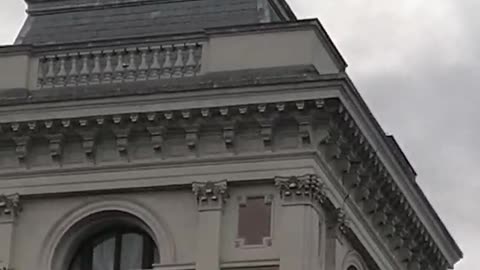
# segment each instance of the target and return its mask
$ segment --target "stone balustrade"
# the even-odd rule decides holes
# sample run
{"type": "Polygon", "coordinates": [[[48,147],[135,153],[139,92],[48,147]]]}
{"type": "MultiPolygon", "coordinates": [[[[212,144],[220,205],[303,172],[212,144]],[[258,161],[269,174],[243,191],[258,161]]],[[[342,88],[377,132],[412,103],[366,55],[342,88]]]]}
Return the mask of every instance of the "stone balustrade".
{"type": "Polygon", "coordinates": [[[184,44],[176,44],[142,47],[132,47],[117,49],[75,52],[40,56],[37,85],[38,88],[50,88],[127,82],[164,79],[172,78],[191,77],[196,75],[200,72],[202,52],[202,45],[197,43],[188,43],[184,44]]]}

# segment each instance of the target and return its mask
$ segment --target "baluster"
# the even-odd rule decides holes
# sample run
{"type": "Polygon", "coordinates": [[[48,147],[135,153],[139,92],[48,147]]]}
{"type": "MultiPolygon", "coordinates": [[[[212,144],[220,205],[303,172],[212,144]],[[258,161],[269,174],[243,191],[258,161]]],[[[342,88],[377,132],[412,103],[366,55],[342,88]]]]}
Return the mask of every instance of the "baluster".
{"type": "Polygon", "coordinates": [[[195,54],[196,44],[189,44],[187,45],[188,49],[188,57],[187,61],[185,65],[186,67],[185,76],[194,76],[195,74],[196,63],[195,58],[195,54]]]}
{"type": "Polygon", "coordinates": [[[55,74],[54,67],[54,62],[55,58],[54,56],[50,56],[49,58],[48,56],[48,70],[46,76],[46,86],[49,87],[53,87],[54,85],[55,74]]]}
{"type": "Polygon", "coordinates": [[[123,58],[122,52],[118,51],[120,52],[117,52],[117,64],[115,68],[115,74],[114,81],[117,82],[121,82],[123,79],[124,75],[123,58]]]}
{"type": "Polygon", "coordinates": [[[137,80],[146,80],[147,76],[148,67],[147,62],[147,55],[148,49],[146,48],[141,48],[141,62],[138,68],[138,73],[137,80]]]}
{"type": "Polygon", "coordinates": [[[72,86],[77,84],[78,71],[77,68],[77,55],[71,55],[70,58],[71,66],[67,81],[67,85],[72,86]]]}
{"type": "Polygon", "coordinates": [[[66,75],[65,61],[66,55],[62,55],[58,57],[60,58],[59,65],[59,70],[57,74],[57,79],[55,83],[55,85],[60,86],[64,86],[66,79],[66,75]]]}
{"type": "Polygon", "coordinates": [[[88,59],[89,55],[85,53],[82,57],[82,68],[80,72],[80,79],[79,84],[81,84],[83,85],[88,83],[89,72],[88,63],[88,59]]]}
{"type": "Polygon", "coordinates": [[[101,52],[99,51],[95,51],[97,52],[93,52],[94,56],[94,65],[92,70],[91,71],[91,78],[90,83],[95,84],[101,83],[100,82],[100,75],[101,71],[100,64],[100,58],[101,52]]]}
{"type": "Polygon", "coordinates": [[[136,63],[135,59],[136,53],[136,49],[134,50],[130,50],[128,54],[129,56],[129,62],[127,70],[128,70],[126,80],[130,81],[134,81],[136,76],[136,63]]]}
{"type": "Polygon", "coordinates": [[[154,49],[153,47],[152,63],[149,71],[148,78],[151,79],[158,79],[159,77],[160,66],[158,56],[159,58],[159,53],[160,47],[155,47],[154,49]]]}
{"type": "Polygon", "coordinates": [[[110,51],[106,52],[105,53],[105,67],[103,71],[103,75],[102,80],[103,83],[110,83],[112,79],[112,72],[113,74],[112,65],[112,52],[110,51]]]}
{"type": "MultiPolygon", "coordinates": [[[[172,47],[171,45],[169,46],[165,46],[165,60],[163,65],[163,69],[162,73],[160,77],[163,78],[170,78],[171,76],[171,72],[173,64],[172,65],[171,55],[172,51],[172,47]]],[[[163,45],[162,48],[164,48],[163,45]]]]}
{"type": "Polygon", "coordinates": [[[182,45],[178,46],[175,46],[176,54],[176,60],[174,66],[174,72],[172,77],[177,78],[182,77],[183,75],[184,62],[183,59],[184,46],[182,45]]]}

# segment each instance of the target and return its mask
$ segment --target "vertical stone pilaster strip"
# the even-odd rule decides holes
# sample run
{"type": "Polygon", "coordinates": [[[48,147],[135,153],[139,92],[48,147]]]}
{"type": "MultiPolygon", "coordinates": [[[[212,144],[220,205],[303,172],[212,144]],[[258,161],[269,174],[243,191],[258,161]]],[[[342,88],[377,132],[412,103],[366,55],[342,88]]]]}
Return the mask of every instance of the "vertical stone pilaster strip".
{"type": "Polygon", "coordinates": [[[319,208],[315,209],[315,204],[324,200],[324,187],[313,174],[304,176],[284,178],[280,177],[275,178],[276,186],[279,188],[282,201],[279,247],[280,255],[280,270],[305,270],[322,269],[319,255],[321,244],[319,240],[324,238],[320,236],[322,223],[322,219],[318,211],[319,208]]]}
{"type": "Polygon", "coordinates": [[[20,198],[18,194],[11,195],[0,195],[0,240],[2,244],[0,247],[0,269],[10,269],[13,267],[12,263],[13,247],[13,243],[15,223],[16,218],[19,212],[21,211],[20,198]]]}
{"type": "Polygon", "coordinates": [[[225,201],[228,197],[227,188],[227,182],[225,179],[224,181],[214,182],[193,183],[192,188],[197,201],[198,209],[197,239],[196,254],[196,270],[220,270],[220,257],[222,212],[225,201]]]}

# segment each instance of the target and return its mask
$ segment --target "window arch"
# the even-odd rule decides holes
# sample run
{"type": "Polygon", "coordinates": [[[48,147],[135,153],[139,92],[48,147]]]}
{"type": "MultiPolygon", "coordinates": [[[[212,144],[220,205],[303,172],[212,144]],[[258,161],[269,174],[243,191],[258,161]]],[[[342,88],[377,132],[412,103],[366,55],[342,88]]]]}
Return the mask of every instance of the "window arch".
{"type": "Polygon", "coordinates": [[[154,263],[159,263],[158,251],[157,247],[149,234],[137,227],[125,225],[116,225],[108,227],[84,240],[80,244],[71,261],[68,270],[121,270],[144,269],[150,269],[154,263]]]}
{"type": "Polygon", "coordinates": [[[363,259],[359,253],[353,250],[349,251],[351,252],[348,252],[344,259],[342,266],[342,269],[347,270],[366,270],[367,268],[363,260],[363,259]]]}

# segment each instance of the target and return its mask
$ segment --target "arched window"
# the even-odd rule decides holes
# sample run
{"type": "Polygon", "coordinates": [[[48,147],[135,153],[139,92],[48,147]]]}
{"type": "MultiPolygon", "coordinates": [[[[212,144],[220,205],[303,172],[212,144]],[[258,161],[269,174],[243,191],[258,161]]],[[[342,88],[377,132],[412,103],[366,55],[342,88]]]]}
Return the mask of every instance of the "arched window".
{"type": "Polygon", "coordinates": [[[350,266],[346,269],[349,270],[358,270],[357,267],[353,266],[350,266]]]}
{"type": "Polygon", "coordinates": [[[69,270],[128,270],[151,269],[153,264],[159,261],[157,248],[151,237],[146,233],[138,228],[126,227],[110,227],[92,236],[81,243],[70,264],[69,270]]]}

